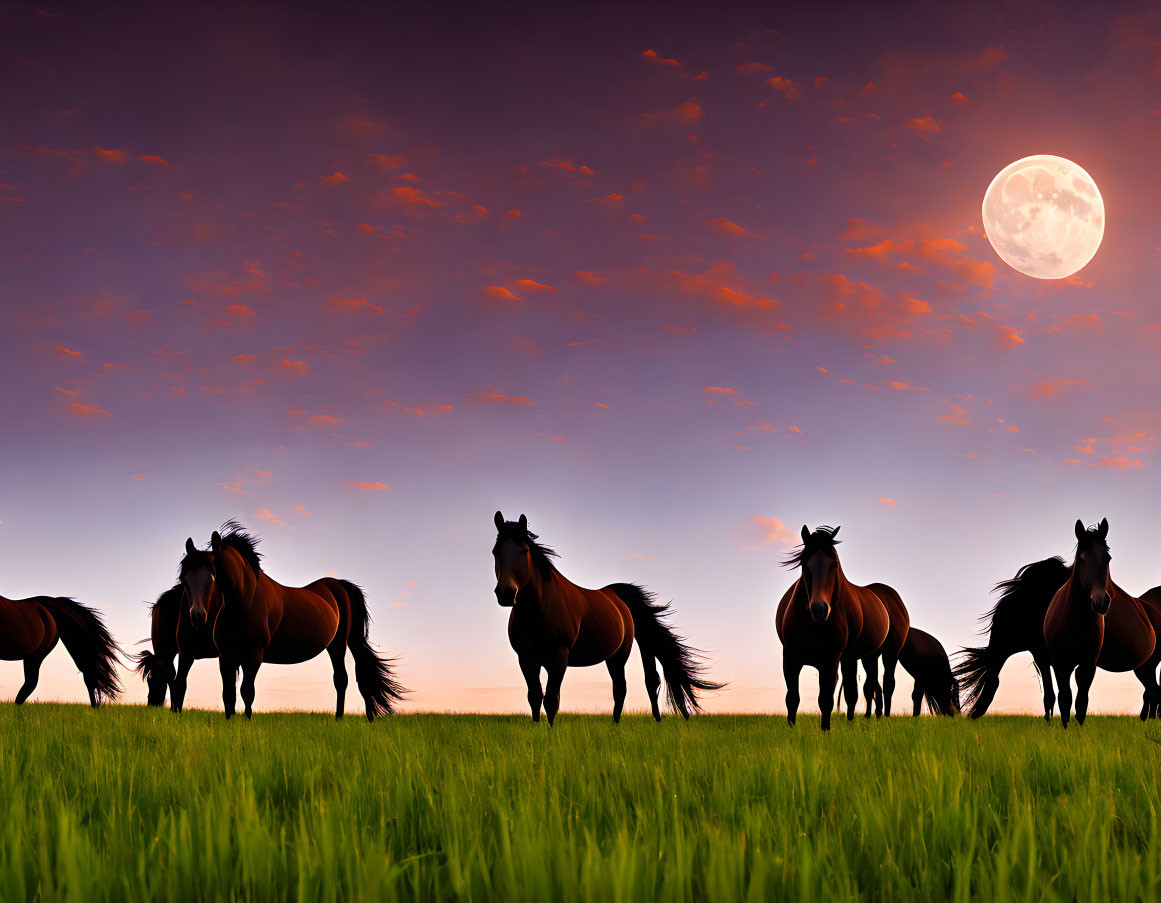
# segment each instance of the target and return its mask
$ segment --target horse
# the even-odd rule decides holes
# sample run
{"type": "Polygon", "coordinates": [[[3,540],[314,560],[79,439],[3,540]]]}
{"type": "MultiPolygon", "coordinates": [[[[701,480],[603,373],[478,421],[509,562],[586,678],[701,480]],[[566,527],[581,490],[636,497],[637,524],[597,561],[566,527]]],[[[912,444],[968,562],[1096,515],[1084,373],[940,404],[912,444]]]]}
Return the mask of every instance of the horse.
{"type": "Polygon", "coordinates": [[[223,704],[227,719],[235,714],[235,685],[239,668],[243,674],[240,688],[246,718],[252,715],[256,676],[261,664],[301,664],[326,650],[331,660],[337,697],[336,719],[343,717],[348,678],[344,656],[348,647],[354,657],[356,682],[365,702],[367,721],[391,712],[406,691],[394,679],[390,661],[377,655],[368,638],[370,618],[363,591],[351,581],[325,577],[299,589],[280,585],[263,571],[255,539],[233,520],[211,535],[209,550],[198,550],[190,537],[180,564],[179,581],[185,592],[188,617],[195,630],[207,627],[215,586],[220,593],[221,605],[212,627],[223,686],[223,704]]]}
{"type": "MultiPolygon", "coordinates": [[[[1009,657],[1021,652],[1030,652],[1042,686],[1045,719],[1050,722],[1056,701],[1049,651],[1044,639],[1043,624],[1049,606],[1057,590],[1068,581],[1072,568],[1058,555],[1021,566],[1013,578],[998,583],[994,589],[1001,594],[995,605],[979,619],[986,624],[988,639],[986,646],[964,648],[954,672],[963,691],[970,718],[977,719],[986,713],[998,689],[1000,671],[1009,657]]],[[[1152,657],[1133,672],[1145,688],[1141,719],[1161,714],[1161,693],[1157,681],[1157,668],[1161,661],[1161,649],[1155,649],[1152,657]]],[[[1161,635],[1161,587],[1155,587],[1139,598],[1154,632],[1161,635]]],[[[1109,616],[1117,638],[1121,637],[1120,610],[1115,607],[1109,616]]],[[[1110,642],[1107,620],[1105,643],[1110,642]]]]}
{"type": "Polygon", "coordinates": [[[508,636],[527,686],[527,698],[534,723],[539,721],[542,706],[551,727],[559,710],[561,686],[567,667],[585,667],[605,663],[613,683],[613,721],[619,723],[627,690],[625,668],[635,638],[640,651],[653,718],[660,723],[658,662],[663,672],[670,709],[687,719],[701,708],[697,692],[720,690],[724,685],[705,678],[700,652],[688,646],[665,621],[672,605],[656,603],[656,596],[637,584],[615,583],[599,589],[586,589],[572,583],[552,564],[557,552],[538,542],[539,536],[529,530],[527,517],[521,514],[517,522],[508,522],[498,510],[493,519],[498,534],[492,550],[496,577],[495,595],[499,606],[511,609],[508,620],[508,636]],[[547,689],[541,687],[541,669],[547,671],[547,689]]]}
{"type": "MultiPolygon", "coordinates": [[[[889,618],[888,634],[880,649],[880,654],[883,664],[883,684],[879,686],[877,679],[873,681],[872,693],[865,692],[867,707],[865,715],[870,718],[873,694],[876,716],[890,716],[893,693],[896,685],[895,670],[910,629],[909,614],[898,592],[888,585],[881,583],[871,583],[866,586],[879,596],[887,610],[889,618]]],[[[869,674],[868,683],[872,683],[872,678],[869,674]]]]}
{"type": "Polygon", "coordinates": [[[1083,725],[1087,713],[1089,689],[1098,666],[1113,672],[1135,670],[1150,658],[1156,646],[1156,634],[1144,609],[1136,598],[1122,591],[1110,578],[1110,555],[1107,543],[1108,521],[1104,518],[1095,529],[1087,530],[1079,519],[1075,523],[1077,554],[1068,579],[1055,593],[1045,616],[1043,630],[1057,684],[1062,727],[1067,728],[1073,702],[1071,678],[1075,670],[1077,687],[1075,710],[1077,723],[1083,725]],[[1109,615],[1115,605],[1119,613],[1116,623],[1109,615]],[[1106,645],[1106,629],[1110,642],[1106,645]]]}
{"type": "Polygon", "coordinates": [[[914,688],[912,696],[914,716],[919,716],[925,698],[932,714],[953,716],[960,711],[960,697],[958,683],[953,673],[949,658],[943,646],[933,635],[910,625],[906,641],[899,654],[899,662],[914,680],[914,688]]]}
{"type": "Polygon", "coordinates": [[[861,659],[867,674],[863,693],[873,697],[877,682],[877,660],[892,625],[886,603],[877,590],[852,584],[845,577],[836,551],[838,527],[823,526],[812,532],[804,525],[801,530],[802,544],[783,564],[788,567],[801,567],[802,574],[781,598],[776,615],[776,631],[784,647],[783,670],[787,686],[786,703],[789,723],[794,726],[800,700],[798,675],[804,666],[816,667],[819,674],[818,702],[822,717],[822,729],[828,731],[840,666],[848,720],[852,720],[857,699],[857,667],[861,659]]]}
{"type": "Polygon", "coordinates": [[[194,627],[183,604],[185,593],[183,586],[179,583],[160,595],[150,607],[152,650],[145,650],[130,657],[136,662],[135,670],[148,685],[147,701],[149,706],[162,706],[169,691],[171,711],[179,713],[183,710],[188,675],[196,659],[217,659],[218,651],[213,638],[213,626],[221,606],[221,594],[215,589],[210,600],[206,625],[199,628],[194,627]],[[178,658],[178,668],[174,669],[174,658],[178,658]]]}
{"type": "Polygon", "coordinates": [[[70,598],[39,596],[17,600],[0,597],[0,660],[23,661],[25,679],[15,698],[16,705],[22,705],[37,686],[42,663],[60,640],[82,674],[91,706],[96,709],[102,702],[115,700],[121,691],[116,666],[119,650],[98,612],[70,598]]]}

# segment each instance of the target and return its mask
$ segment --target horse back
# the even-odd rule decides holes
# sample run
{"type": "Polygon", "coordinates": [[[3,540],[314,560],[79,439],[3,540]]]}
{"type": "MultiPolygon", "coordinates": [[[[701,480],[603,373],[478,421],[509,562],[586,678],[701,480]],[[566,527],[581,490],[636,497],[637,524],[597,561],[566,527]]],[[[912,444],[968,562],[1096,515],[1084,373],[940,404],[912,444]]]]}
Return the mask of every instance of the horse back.
{"type": "Polygon", "coordinates": [[[879,597],[887,611],[889,619],[889,627],[888,634],[883,644],[883,652],[897,656],[905,643],[910,627],[909,614],[898,592],[891,586],[881,583],[873,583],[866,586],[879,597]]]}
{"type": "MultiPolygon", "coordinates": [[[[1123,591],[1114,583],[1112,587],[1112,602],[1108,612],[1104,617],[1104,641],[1098,663],[1101,668],[1110,671],[1132,671],[1150,658],[1155,648],[1157,636],[1153,620],[1149,616],[1147,608],[1136,598],[1123,591]]],[[[1155,619],[1160,613],[1154,613],[1155,619]]]]}
{"type": "Polygon", "coordinates": [[[0,660],[21,660],[40,652],[47,653],[55,643],[58,635],[54,620],[49,612],[40,604],[39,597],[20,600],[11,600],[0,596],[0,660]]]}

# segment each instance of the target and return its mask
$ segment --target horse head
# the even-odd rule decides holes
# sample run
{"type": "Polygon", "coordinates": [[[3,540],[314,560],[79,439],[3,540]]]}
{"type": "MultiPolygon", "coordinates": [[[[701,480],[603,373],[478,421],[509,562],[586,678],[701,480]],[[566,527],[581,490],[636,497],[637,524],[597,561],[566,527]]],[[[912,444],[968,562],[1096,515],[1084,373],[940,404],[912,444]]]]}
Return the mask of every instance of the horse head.
{"type": "Polygon", "coordinates": [[[206,625],[210,602],[215,590],[217,577],[216,553],[221,549],[221,536],[216,530],[211,537],[211,552],[197,549],[191,538],[187,538],[185,549],[186,553],[180,563],[179,580],[188,604],[188,610],[191,622],[195,628],[201,629],[206,625]]]}
{"type": "Polygon", "coordinates": [[[1073,569],[1073,578],[1088,597],[1094,614],[1103,615],[1107,613],[1111,604],[1110,583],[1110,566],[1111,556],[1107,542],[1107,537],[1109,526],[1107,519],[1103,519],[1095,529],[1087,530],[1079,519],[1075,522],[1075,533],[1077,540],[1077,555],[1073,569]]]}
{"type": "Polygon", "coordinates": [[[499,605],[506,607],[514,606],[519,592],[532,578],[532,546],[534,535],[529,534],[527,518],[522,514],[517,522],[506,522],[501,512],[496,511],[494,521],[497,531],[497,538],[492,551],[494,560],[497,583],[494,591],[499,605]]]}
{"type": "Polygon", "coordinates": [[[802,582],[807,594],[808,609],[813,620],[817,623],[825,622],[829,617],[836,599],[841,573],[836,547],[838,542],[835,538],[840,528],[823,526],[812,532],[804,525],[801,530],[802,548],[787,562],[800,565],[802,569],[802,582]]]}

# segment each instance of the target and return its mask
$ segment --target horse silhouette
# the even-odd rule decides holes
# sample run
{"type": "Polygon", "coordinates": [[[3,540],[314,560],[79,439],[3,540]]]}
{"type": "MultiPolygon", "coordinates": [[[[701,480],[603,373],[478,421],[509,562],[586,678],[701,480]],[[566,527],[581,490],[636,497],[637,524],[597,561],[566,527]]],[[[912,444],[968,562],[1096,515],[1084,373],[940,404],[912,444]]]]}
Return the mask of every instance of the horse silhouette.
{"type": "Polygon", "coordinates": [[[227,719],[235,713],[235,685],[239,668],[243,674],[240,689],[247,718],[252,715],[256,675],[262,663],[293,664],[308,661],[325,650],[331,659],[336,693],[336,718],[342,718],[348,678],[344,656],[348,647],[354,657],[356,682],[364,699],[368,721],[390,712],[405,692],[392,675],[391,662],[378,656],[368,641],[369,615],[363,591],[353,582],[326,577],[301,588],[285,587],[263,572],[254,539],[232,520],[212,534],[209,551],[198,550],[188,538],[180,567],[180,582],[185,590],[190,621],[195,628],[207,626],[215,588],[221,593],[221,605],[213,625],[213,640],[219,652],[219,667],[223,684],[223,703],[227,719]]]}
{"type": "Polygon", "coordinates": [[[1062,726],[1067,728],[1073,701],[1071,677],[1076,672],[1075,714],[1078,724],[1083,724],[1087,713],[1089,689],[1098,666],[1113,673],[1134,670],[1146,662],[1156,647],[1156,635],[1145,611],[1136,598],[1124,592],[1112,580],[1110,574],[1111,557],[1107,543],[1108,521],[1104,518],[1096,529],[1086,530],[1081,520],[1076,520],[1077,554],[1068,579],[1055,593],[1046,613],[1043,630],[1057,685],[1062,726]],[[1115,607],[1117,611],[1115,619],[1109,616],[1115,607]]]}
{"type": "Polygon", "coordinates": [[[168,690],[172,712],[183,711],[188,675],[196,659],[218,659],[218,651],[213,638],[213,627],[221,606],[221,594],[215,589],[210,600],[206,624],[195,628],[190,619],[187,606],[183,605],[185,590],[179,583],[160,595],[150,607],[152,649],[137,653],[130,658],[136,662],[135,669],[147,684],[147,701],[149,706],[163,706],[168,690]],[[174,658],[179,662],[174,670],[174,658]]]}
{"type": "Polygon", "coordinates": [[[784,647],[783,669],[787,687],[786,701],[789,724],[794,725],[800,700],[799,677],[802,667],[813,666],[819,673],[819,704],[823,730],[829,730],[836,683],[841,669],[848,721],[853,719],[857,695],[857,667],[861,659],[867,674],[863,690],[869,701],[876,695],[878,657],[891,628],[891,619],[885,600],[873,586],[884,587],[882,583],[864,587],[850,583],[843,572],[836,550],[838,527],[822,526],[812,532],[804,525],[801,530],[802,544],[784,563],[787,567],[801,567],[802,574],[781,598],[776,615],[776,631],[784,647]]]}
{"type": "Polygon", "coordinates": [[[605,663],[613,683],[613,722],[619,722],[626,694],[625,666],[635,638],[641,654],[653,719],[661,721],[658,699],[661,680],[656,669],[660,662],[671,709],[686,718],[700,709],[697,692],[717,690],[725,686],[705,679],[699,652],[686,645],[665,620],[672,606],[657,603],[651,593],[636,584],[616,583],[597,590],[578,587],[561,574],[551,560],[557,552],[538,542],[538,535],[529,531],[525,514],[515,522],[507,522],[499,510],[493,518],[497,533],[493,551],[496,579],[495,595],[500,606],[511,608],[507,631],[527,686],[527,697],[534,722],[539,721],[542,706],[551,726],[559,710],[561,686],[567,667],[584,667],[605,663]],[[548,672],[547,689],[541,689],[541,670],[548,672]]]}
{"type": "Polygon", "coordinates": [[[91,707],[97,708],[103,701],[116,699],[121,691],[116,666],[119,649],[97,611],[69,598],[40,596],[17,600],[0,597],[0,660],[23,661],[25,679],[15,698],[16,705],[23,704],[37,686],[42,663],[60,640],[83,676],[91,707]]]}
{"type": "Polygon", "coordinates": [[[925,699],[932,714],[952,716],[960,711],[960,696],[958,683],[954,675],[949,658],[942,644],[933,635],[910,625],[906,641],[899,654],[899,662],[913,678],[914,688],[912,695],[914,716],[919,716],[925,699]]]}

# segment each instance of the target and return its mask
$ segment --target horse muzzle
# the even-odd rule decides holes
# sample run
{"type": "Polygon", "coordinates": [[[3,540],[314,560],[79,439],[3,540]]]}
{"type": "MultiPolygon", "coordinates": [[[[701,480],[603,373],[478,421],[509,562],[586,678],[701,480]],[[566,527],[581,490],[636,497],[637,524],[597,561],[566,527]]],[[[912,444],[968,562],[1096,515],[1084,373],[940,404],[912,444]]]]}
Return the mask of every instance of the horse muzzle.
{"type": "Polygon", "coordinates": [[[1101,597],[1094,597],[1091,602],[1094,613],[1101,615],[1106,615],[1111,606],[1111,595],[1107,592],[1101,597]]]}
{"type": "Polygon", "coordinates": [[[498,603],[501,607],[514,607],[515,601],[517,594],[517,589],[513,588],[506,588],[496,587],[495,592],[498,603]]]}
{"type": "Polygon", "coordinates": [[[193,627],[199,630],[204,628],[206,626],[208,618],[206,612],[190,611],[190,621],[193,627]]]}
{"type": "Polygon", "coordinates": [[[830,605],[825,602],[814,602],[809,605],[809,610],[812,618],[816,623],[820,623],[826,621],[830,613],[830,605]]]}

